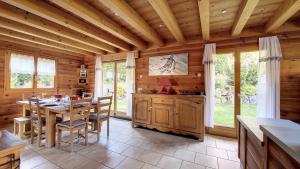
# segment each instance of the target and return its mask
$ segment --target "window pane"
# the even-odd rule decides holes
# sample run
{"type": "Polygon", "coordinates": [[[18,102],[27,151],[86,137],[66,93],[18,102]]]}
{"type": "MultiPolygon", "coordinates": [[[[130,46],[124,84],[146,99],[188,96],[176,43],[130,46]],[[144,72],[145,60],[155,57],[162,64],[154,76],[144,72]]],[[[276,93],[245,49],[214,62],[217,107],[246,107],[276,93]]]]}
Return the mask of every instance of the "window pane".
{"type": "Polygon", "coordinates": [[[32,88],[33,86],[32,81],[33,83],[33,75],[29,74],[17,73],[13,73],[11,74],[10,83],[10,88],[14,89],[21,88],[32,88]]]}
{"type": "Polygon", "coordinates": [[[37,75],[38,75],[37,84],[37,88],[53,88],[55,87],[54,83],[55,81],[56,69],[55,60],[43,58],[38,58],[37,75]]]}
{"type": "Polygon", "coordinates": [[[124,112],[126,112],[126,93],[127,95],[126,88],[126,63],[124,62],[121,62],[117,63],[117,97],[117,110],[118,112],[122,112],[125,114],[123,115],[128,115],[124,112]]]}
{"type": "Polygon", "coordinates": [[[216,75],[215,80],[215,97],[216,101],[214,119],[214,123],[217,125],[221,126],[234,127],[234,55],[231,53],[227,54],[217,54],[216,58],[215,59],[215,71],[216,75]]]}
{"type": "MultiPolygon", "coordinates": [[[[110,63],[104,63],[103,66],[103,95],[106,96],[114,96],[114,77],[115,71],[114,73],[115,68],[115,64],[112,62],[108,62],[110,63]]],[[[112,110],[114,107],[114,98],[112,104],[112,110]]]]}
{"type": "Polygon", "coordinates": [[[54,86],[55,76],[47,75],[38,75],[37,86],[37,88],[54,88],[54,86]]]}
{"type": "Polygon", "coordinates": [[[240,114],[244,116],[249,116],[256,117],[256,112],[257,98],[256,94],[257,92],[258,72],[259,57],[259,53],[258,51],[254,51],[252,52],[241,52],[240,57],[241,66],[240,79],[241,93],[240,97],[241,105],[241,112],[240,114]]]}
{"type": "Polygon", "coordinates": [[[34,57],[32,56],[24,55],[15,53],[11,53],[10,62],[10,88],[16,89],[19,88],[31,88],[33,87],[33,83],[34,65],[34,57]]]}

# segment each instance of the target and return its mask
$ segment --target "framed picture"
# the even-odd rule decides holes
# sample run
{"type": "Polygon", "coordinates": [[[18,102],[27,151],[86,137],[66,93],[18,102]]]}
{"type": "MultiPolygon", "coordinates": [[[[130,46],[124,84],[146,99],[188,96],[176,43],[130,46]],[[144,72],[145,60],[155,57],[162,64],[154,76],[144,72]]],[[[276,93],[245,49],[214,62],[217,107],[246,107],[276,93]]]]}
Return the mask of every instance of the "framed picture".
{"type": "Polygon", "coordinates": [[[174,75],[188,75],[188,53],[180,53],[182,54],[177,54],[165,55],[161,56],[149,57],[149,76],[155,76],[174,75]]]}

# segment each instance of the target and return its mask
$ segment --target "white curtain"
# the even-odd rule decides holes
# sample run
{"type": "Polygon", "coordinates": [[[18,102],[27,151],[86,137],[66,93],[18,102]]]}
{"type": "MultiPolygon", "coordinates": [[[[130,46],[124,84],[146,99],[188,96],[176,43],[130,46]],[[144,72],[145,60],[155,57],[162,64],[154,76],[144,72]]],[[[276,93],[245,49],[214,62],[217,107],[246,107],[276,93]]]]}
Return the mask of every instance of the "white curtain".
{"type": "Polygon", "coordinates": [[[43,58],[38,58],[38,65],[37,69],[38,75],[46,75],[55,76],[56,74],[56,69],[55,60],[43,58]]]}
{"type": "Polygon", "coordinates": [[[11,73],[16,73],[29,74],[33,75],[35,70],[34,61],[34,57],[32,56],[23,55],[21,54],[11,53],[10,64],[10,69],[11,73]]]}
{"type": "Polygon", "coordinates": [[[205,126],[209,127],[213,127],[214,125],[214,116],[215,96],[215,72],[214,59],[216,52],[216,44],[214,43],[212,44],[206,44],[204,49],[203,62],[205,69],[205,91],[206,95],[205,104],[205,116],[204,114],[205,122],[205,126]]]}
{"type": "Polygon", "coordinates": [[[101,56],[97,56],[96,60],[95,69],[95,82],[94,93],[94,97],[95,101],[98,97],[102,97],[103,95],[103,91],[102,93],[103,89],[102,82],[103,81],[102,74],[102,68],[103,70],[101,56]]]}
{"type": "Polygon", "coordinates": [[[279,40],[276,36],[269,37],[259,38],[259,52],[260,56],[258,85],[257,92],[257,116],[267,118],[280,119],[280,60],[282,56],[279,40]]]}
{"type": "Polygon", "coordinates": [[[127,94],[126,96],[127,110],[127,114],[130,118],[132,115],[132,93],[135,93],[135,57],[134,52],[130,52],[127,54],[126,67],[126,89],[127,94]]]}

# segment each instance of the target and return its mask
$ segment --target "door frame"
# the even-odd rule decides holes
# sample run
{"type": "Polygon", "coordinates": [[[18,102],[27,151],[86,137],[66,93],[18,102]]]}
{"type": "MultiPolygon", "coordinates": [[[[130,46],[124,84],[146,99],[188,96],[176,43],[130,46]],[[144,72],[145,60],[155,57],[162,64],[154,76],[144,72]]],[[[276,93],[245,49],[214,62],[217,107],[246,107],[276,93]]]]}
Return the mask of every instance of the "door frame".
{"type": "Polygon", "coordinates": [[[254,44],[250,45],[238,46],[217,48],[216,54],[231,53],[233,53],[234,57],[234,81],[235,79],[234,86],[234,127],[219,126],[215,125],[214,128],[206,127],[206,132],[210,134],[228,137],[237,138],[238,126],[237,114],[238,115],[240,115],[240,108],[241,110],[240,101],[240,53],[242,52],[246,52],[255,51],[259,50],[257,44],[254,44]]]}

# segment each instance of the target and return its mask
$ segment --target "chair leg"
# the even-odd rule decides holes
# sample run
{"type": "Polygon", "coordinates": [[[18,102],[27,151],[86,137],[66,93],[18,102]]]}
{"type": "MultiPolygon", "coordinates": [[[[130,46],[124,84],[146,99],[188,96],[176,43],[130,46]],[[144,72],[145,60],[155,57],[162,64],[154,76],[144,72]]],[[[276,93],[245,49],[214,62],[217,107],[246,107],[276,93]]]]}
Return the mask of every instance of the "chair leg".
{"type": "Polygon", "coordinates": [[[87,146],[88,142],[88,124],[86,124],[85,131],[85,146],[87,146]]]}
{"type": "Polygon", "coordinates": [[[100,125],[99,121],[95,122],[97,123],[96,127],[97,127],[96,131],[97,129],[97,142],[99,142],[101,129],[101,123],[100,125]]]}
{"type": "Polygon", "coordinates": [[[58,137],[58,143],[57,144],[59,148],[61,144],[62,133],[62,129],[61,131],[58,127],[57,129],[58,137]]]}
{"type": "MultiPolygon", "coordinates": [[[[31,125],[31,144],[33,144],[34,140],[34,127],[35,126],[31,125]]],[[[19,132],[20,132],[20,131],[19,130],[19,132]]]]}
{"type": "Polygon", "coordinates": [[[77,135],[77,139],[79,143],[80,135],[80,130],[82,129],[78,129],[77,135]]]}
{"type": "Polygon", "coordinates": [[[42,127],[40,124],[38,127],[38,137],[37,135],[38,139],[38,147],[41,147],[42,133],[42,127]]]}
{"type": "Polygon", "coordinates": [[[70,130],[70,136],[69,141],[71,149],[71,152],[73,152],[74,145],[73,144],[73,130],[70,130]]]}
{"type": "Polygon", "coordinates": [[[22,138],[23,134],[24,124],[20,123],[18,125],[19,130],[18,133],[18,137],[21,138],[22,138]]]}
{"type": "Polygon", "coordinates": [[[16,135],[17,128],[16,124],[17,126],[15,119],[14,122],[14,135],[16,135]]]}
{"type": "Polygon", "coordinates": [[[109,117],[107,120],[107,138],[109,135],[109,117]]]}

